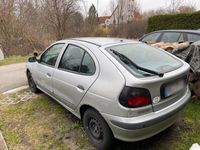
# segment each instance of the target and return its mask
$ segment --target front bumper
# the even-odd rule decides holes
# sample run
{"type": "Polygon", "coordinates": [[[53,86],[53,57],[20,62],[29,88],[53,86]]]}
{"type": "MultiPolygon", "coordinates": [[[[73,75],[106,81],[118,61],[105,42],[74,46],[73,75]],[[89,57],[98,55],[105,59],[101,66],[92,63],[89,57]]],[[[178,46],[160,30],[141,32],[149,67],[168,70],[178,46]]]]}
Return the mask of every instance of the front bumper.
{"type": "Polygon", "coordinates": [[[137,117],[128,118],[115,116],[102,113],[102,115],[105,119],[109,125],[115,137],[116,138],[125,141],[137,141],[145,139],[150,137],[162,131],[170,126],[175,122],[177,118],[179,113],[187,103],[189,101],[191,94],[189,88],[187,88],[187,90],[183,97],[176,102],[169,106],[164,109],[160,110],[156,112],[153,112],[149,114],[137,117]]]}

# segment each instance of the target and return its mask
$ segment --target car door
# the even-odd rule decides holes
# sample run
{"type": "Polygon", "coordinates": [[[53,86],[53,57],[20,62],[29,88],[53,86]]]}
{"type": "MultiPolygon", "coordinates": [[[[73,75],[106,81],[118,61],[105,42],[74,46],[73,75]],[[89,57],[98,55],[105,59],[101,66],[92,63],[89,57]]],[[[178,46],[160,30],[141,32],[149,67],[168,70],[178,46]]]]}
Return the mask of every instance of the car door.
{"type": "Polygon", "coordinates": [[[78,105],[87,91],[94,82],[98,76],[97,61],[93,53],[92,53],[86,48],[76,44],[69,44],[64,52],[57,69],[55,71],[53,77],[53,82],[54,94],[56,98],[57,98],[63,103],[72,109],[75,109],[78,105]]]}
{"type": "Polygon", "coordinates": [[[54,72],[55,68],[55,65],[58,57],[65,44],[63,43],[58,43],[53,45],[44,52],[41,56],[39,61],[36,66],[35,71],[36,69],[35,73],[34,80],[36,80],[37,85],[45,91],[49,93],[50,92],[51,94],[52,90],[52,76],[54,72]]]}

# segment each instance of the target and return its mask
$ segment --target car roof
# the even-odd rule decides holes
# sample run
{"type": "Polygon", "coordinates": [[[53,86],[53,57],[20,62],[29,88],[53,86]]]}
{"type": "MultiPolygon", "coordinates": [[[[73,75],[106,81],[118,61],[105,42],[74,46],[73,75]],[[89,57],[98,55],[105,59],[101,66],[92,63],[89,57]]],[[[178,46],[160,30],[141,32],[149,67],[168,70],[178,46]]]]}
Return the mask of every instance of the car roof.
{"type": "Polygon", "coordinates": [[[123,38],[117,38],[101,37],[84,37],[80,38],[75,38],[63,40],[67,42],[69,40],[80,42],[83,42],[95,45],[100,47],[103,46],[115,44],[122,43],[139,43],[138,41],[125,39],[123,38]]]}
{"type": "MultiPolygon", "coordinates": [[[[178,29],[175,29],[171,30],[165,30],[153,31],[156,32],[179,32],[192,33],[200,34],[200,30],[184,30],[178,29]]],[[[152,31],[152,33],[153,33],[153,32],[152,31]]]]}

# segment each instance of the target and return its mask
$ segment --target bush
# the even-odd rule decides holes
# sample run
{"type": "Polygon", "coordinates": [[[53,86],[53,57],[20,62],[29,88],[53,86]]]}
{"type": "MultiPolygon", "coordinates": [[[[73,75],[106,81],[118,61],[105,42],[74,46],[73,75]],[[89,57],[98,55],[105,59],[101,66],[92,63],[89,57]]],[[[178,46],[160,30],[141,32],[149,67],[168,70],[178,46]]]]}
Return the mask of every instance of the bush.
{"type": "Polygon", "coordinates": [[[175,14],[169,14],[153,16],[154,17],[149,18],[148,23],[148,32],[150,32],[158,30],[175,29],[199,29],[200,27],[200,11],[198,12],[193,13],[175,14]]]}
{"type": "Polygon", "coordinates": [[[109,32],[110,32],[109,28],[105,27],[103,27],[99,26],[94,32],[93,34],[92,32],[92,36],[102,37],[106,37],[109,36],[109,32]]]}

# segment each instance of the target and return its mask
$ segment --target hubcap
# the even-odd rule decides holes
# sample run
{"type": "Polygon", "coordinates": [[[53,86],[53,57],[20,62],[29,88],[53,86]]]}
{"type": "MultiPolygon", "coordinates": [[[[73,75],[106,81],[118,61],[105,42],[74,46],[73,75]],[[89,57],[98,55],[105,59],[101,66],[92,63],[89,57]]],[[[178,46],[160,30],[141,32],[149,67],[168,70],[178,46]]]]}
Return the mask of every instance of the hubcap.
{"type": "Polygon", "coordinates": [[[98,140],[103,138],[103,133],[102,129],[98,120],[94,118],[91,118],[89,121],[89,126],[88,126],[91,134],[95,139],[99,139],[98,140]]]}

